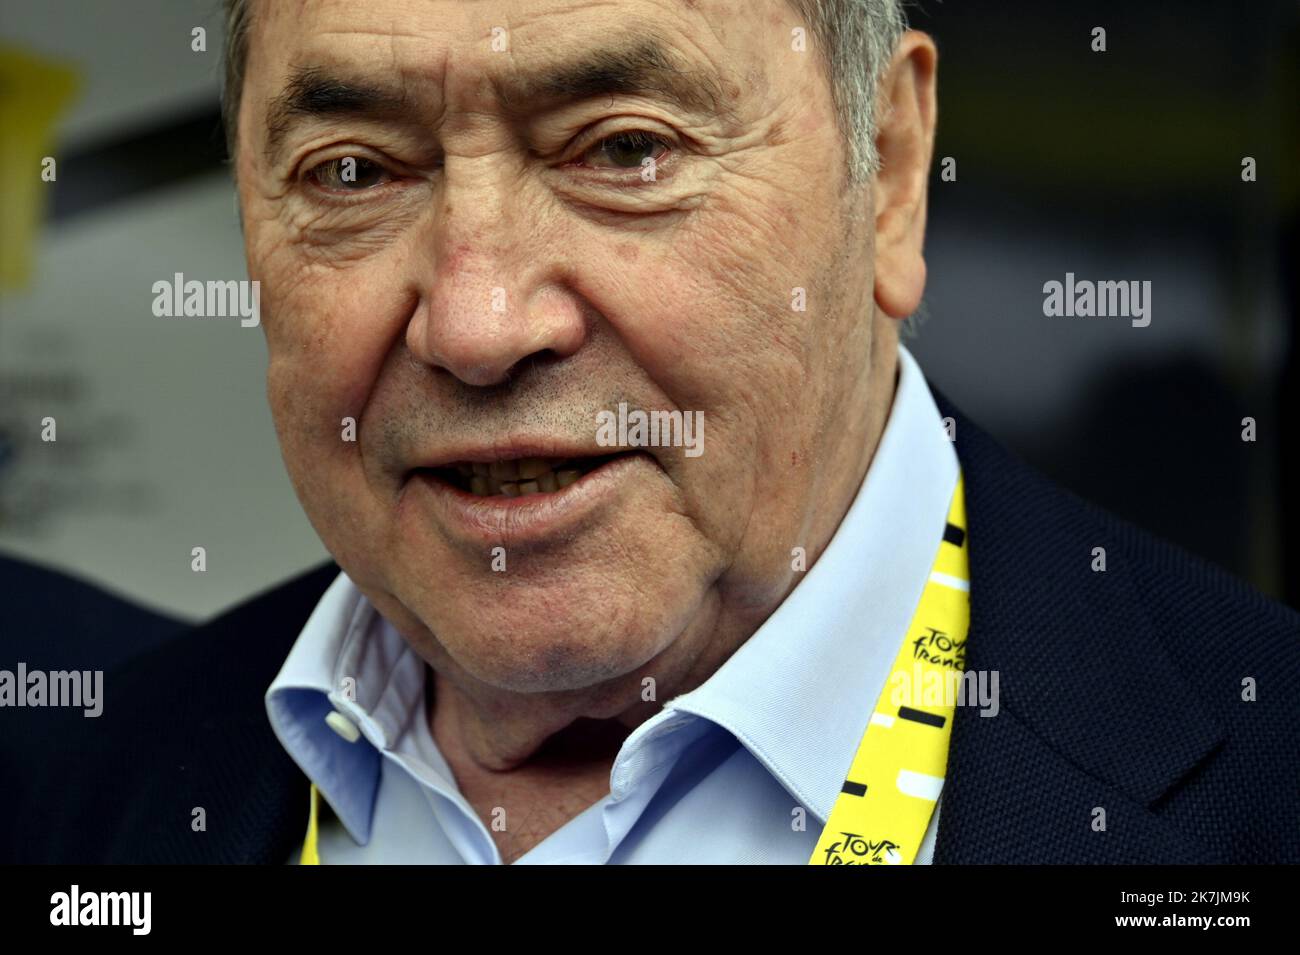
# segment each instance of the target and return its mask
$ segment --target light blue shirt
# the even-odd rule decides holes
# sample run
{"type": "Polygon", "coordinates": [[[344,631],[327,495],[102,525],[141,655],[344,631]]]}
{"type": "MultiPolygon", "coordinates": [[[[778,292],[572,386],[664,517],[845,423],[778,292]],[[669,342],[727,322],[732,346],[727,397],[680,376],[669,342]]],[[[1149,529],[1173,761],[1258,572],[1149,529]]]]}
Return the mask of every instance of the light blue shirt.
{"type": "MultiPolygon", "coordinates": [[[[958,461],[918,364],[900,346],[900,372],[890,416],[862,487],[820,559],[758,630],[700,687],[672,699],[626,738],[611,768],[609,793],[521,856],[516,863],[807,863],[838,794],[929,576],[958,476],[958,461]]],[[[424,702],[428,667],[342,573],[322,597],[265,697],[269,718],[278,739],[338,815],[323,822],[318,840],[321,863],[502,863],[488,828],[463,797],[431,734],[424,702]],[[325,722],[332,710],[344,733],[360,730],[355,743],[325,722]]],[[[937,806],[916,862],[930,862],[939,813],[937,806]]]]}

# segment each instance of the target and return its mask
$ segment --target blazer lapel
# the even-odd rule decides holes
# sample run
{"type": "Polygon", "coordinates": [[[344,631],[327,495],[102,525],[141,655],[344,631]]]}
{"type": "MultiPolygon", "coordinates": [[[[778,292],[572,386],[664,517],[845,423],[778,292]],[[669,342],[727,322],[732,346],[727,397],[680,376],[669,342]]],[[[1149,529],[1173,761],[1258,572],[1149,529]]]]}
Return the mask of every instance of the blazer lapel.
{"type": "Polygon", "coordinates": [[[126,791],[140,795],[108,837],[106,860],[127,862],[238,863],[281,864],[289,860],[305,833],[309,801],[309,782],[275,737],[265,712],[264,695],[324,590],[340,571],[332,561],[177,638],[159,651],[131,662],[110,680],[121,702],[118,732],[140,739],[146,730],[151,752],[128,772],[126,791]],[[188,822],[199,807],[206,827],[196,832],[188,822]]]}
{"type": "Polygon", "coordinates": [[[934,862],[1212,862],[1211,853],[1159,817],[1160,799],[1221,744],[1224,730],[1195,704],[1194,696],[1163,650],[1161,639],[1171,639],[1147,613],[1133,580],[1141,568],[1127,561],[1102,512],[1054,486],[999,447],[936,392],[940,412],[956,421],[956,444],[965,479],[971,582],[971,618],[966,667],[998,676],[999,706],[996,716],[982,716],[975,706],[958,707],[955,715],[934,862]],[[1093,571],[1094,548],[1106,548],[1106,571],[1093,571]]]}

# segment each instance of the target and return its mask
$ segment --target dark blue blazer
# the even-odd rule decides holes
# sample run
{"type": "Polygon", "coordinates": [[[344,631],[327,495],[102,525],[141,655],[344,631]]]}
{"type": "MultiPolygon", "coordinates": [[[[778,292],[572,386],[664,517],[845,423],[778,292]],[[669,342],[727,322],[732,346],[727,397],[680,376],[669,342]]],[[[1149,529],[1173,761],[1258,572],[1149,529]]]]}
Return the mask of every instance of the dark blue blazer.
{"type": "MultiPolygon", "coordinates": [[[[1076,498],[1017,460],[937,395],[942,412],[956,420],[956,448],[965,474],[972,586],[967,668],[999,671],[1001,713],[989,719],[972,706],[957,708],[934,858],[935,863],[1300,863],[1300,616],[1214,567],[1076,498]],[[1105,547],[1107,571],[1092,571],[1094,547],[1105,547]],[[1256,700],[1242,700],[1246,678],[1255,681],[1256,700]],[[1094,831],[1097,808],[1105,810],[1105,831],[1094,831]]],[[[104,669],[104,709],[97,719],[57,708],[0,709],[0,861],[283,863],[301,843],[306,823],[309,783],[279,745],[266,719],[263,697],[310,613],[339,568],[331,562],[195,627],[157,616],[51,572],[4,560],[0,565],[0,668],[104,669]],[[206,812],[206,832],[190,827],[196,806],[206,812]]]]}

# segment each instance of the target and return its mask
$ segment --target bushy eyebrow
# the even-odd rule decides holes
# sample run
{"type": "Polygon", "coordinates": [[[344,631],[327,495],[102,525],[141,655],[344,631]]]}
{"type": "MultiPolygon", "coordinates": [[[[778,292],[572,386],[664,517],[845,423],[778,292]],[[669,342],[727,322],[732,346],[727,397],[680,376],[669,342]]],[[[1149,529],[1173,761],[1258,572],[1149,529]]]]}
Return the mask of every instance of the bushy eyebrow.
{"type": "MultiPolygon", "coordinates": [[[[640,95],[665,101],[693,115],[711,117],[732,116],[720,79],[706,67],[691,68],[661,39],[641,33],[542,66],[533,71],[492,78],[492,87],[503,112],[525,116],[549,108],[611,95],[640,95]]],[[[417,112],[408,97],[405,85],[352,79],[319,66],[304,66],[293,70],[282,92],[271,102],[267,118],[267,156],[272,162],[293,126],[304,120],[344,116],[376,120],[414,118],[417,112]]]]}
{"type": "Polygon", "coordinates": [[[273,161],[292,128],[303,120],[347,116],[378,119],[399,117],[409,112],[407,98],[403,89],[345,79],[320,67],[300,67],[292,73],[284,89],[272,102],[268,111],[266,154],[268,159],[273,161]]]}

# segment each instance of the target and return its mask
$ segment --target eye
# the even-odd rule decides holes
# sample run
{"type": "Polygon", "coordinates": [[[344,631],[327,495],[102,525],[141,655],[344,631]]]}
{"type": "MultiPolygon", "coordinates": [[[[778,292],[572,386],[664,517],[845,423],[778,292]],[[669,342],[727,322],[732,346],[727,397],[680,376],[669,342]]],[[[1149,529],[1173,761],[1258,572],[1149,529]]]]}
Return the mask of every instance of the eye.
{"type": "Polygon", "coordinates": [[[349,156],[328,160],[313,167],[306,173],[306,178],[327,191],[342,192],[358,192],[373,188],[392,180],[391,176],[383,166],[374,161],[363,157],[349,156]]]}
{"type": "Polygon", "coordinates": [[[646,159],[660,160],[671,146],[662,138],[640,130],[634,130],[611,135],[599,141],[582,156],[583,160],[594,168],[608,168],[630,170],[641,169],[646,159]]]}

